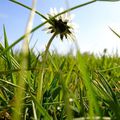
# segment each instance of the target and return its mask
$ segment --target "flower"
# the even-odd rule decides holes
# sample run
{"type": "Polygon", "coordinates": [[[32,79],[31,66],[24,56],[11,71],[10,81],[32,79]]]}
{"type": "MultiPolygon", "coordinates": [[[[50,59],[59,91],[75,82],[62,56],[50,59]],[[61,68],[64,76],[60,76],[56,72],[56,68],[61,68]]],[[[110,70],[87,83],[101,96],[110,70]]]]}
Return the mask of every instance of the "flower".
{"type": "MultiPolygon", "coordinates": [[[[53,17],[58,14],[57,10],[54,8],[53,10],[51,7],[50,12],[51,13],[47,15],[48,20],[49,20],[47,24],[47,27],[43,30],[47,30],[47,33],[54,33],[57,35],[55,36],[60,36],[60,39],[63,40],[64,36],[67,40],[69,38],[73,40],[75,39],[74,33],[74,29],[75,25],[72,23],[72,20],[73,16],[67,13],[61,15],[57,17],[53,17]]],[[[61,7],[60,12],[61,12],[65,9],[63,9],[61,7]]]]}

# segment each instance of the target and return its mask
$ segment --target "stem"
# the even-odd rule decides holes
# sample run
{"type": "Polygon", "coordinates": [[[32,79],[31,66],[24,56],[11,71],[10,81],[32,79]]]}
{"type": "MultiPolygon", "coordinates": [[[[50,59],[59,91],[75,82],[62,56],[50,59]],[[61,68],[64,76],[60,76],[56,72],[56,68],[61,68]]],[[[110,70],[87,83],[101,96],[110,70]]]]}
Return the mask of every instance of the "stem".
{"type": "Polygon", "coordinates": [[[43,64],[42,68],[41,81],[38,81],[38,93],[37,95],[38,97],[37,96],[38,100],[42,101],[42,89],[43,79],[45,71],[45,64],[47,56],[48,51],[51,44],[56,35],[56,33],[54,33],[48,42],[46,48],[45,53],[43,57],[43,64]],[[39,92],[40,90],[40,94],[39,92]]]}
{"type": "Polygon", "coordinates": [[[56,33],[54,33],[48,42],[46,48],[45,53],[43,59],[43,61],[46,61],[48,51],[51,44],[56,35],[56,33]]]}
{"type": "MultiPolygon", "coordinates": [[[[38,79],[38,83],[37,96],[37,101],[41,103],[42,103],[42,96],[43,98],[42,94],[43,95],[42,91],[43,93],[42,89],[43,87],[43,83],[45,71],[45,64],[47,56],[48,51],[51,44],[56,35],[56,33],[54,33],[48,42],[46,48],[45,53],[43,57],[43,61],[42,68],[41,76],[39,76],[38,79]],[[40,77],[42,78],[40,79],[39,80],[40,77]]],[[[38,116],[38,118],[40,118],[40,114],[41,113],[37,112],[38,116]]]]}

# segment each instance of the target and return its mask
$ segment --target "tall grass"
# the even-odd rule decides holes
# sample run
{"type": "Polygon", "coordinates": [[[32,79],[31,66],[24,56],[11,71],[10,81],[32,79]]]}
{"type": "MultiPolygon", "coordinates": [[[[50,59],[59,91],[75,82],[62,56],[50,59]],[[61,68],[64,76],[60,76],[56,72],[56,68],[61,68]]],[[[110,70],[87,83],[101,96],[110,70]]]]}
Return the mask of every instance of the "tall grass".
{"type": "MultiPolygon", "coordinates": [[[[4,45],[0,44],[0,100],[0,119],[3,120],[40,120],[65,120],[63,119],[71,120],[79,118],[79,120],[88,119],[95,120],[102,119],[107,120],[114,119],[119,120],[120,116],[119,109],[120,111],[120,80],[119,82],[120,75],[119,71],[120,67],[120,60],[118,54],[112,56],[106,55],[106,49],[100,57],[93,55],[95,54],[84,53],[82,54],[78,49],[76,56],[75,56],[70,53],[66,55],[60,55],[56,52],[50,53],[49,48],[54,39],[55,33],[48,42],[45,52],[39,53],[37,56],[34,52],[33,49],[29,48],[29,34],[35,31],[49,21],[46,17],[37,11],[23,4],[14,0],[8,0],[14,3],[20,5],[34,13],[38,14],[46,20],[45,22],[32,29],[29,24],[33,22],[29,18],[27,30],[25,34],[13,43],[14,44],[9,45],[5,25],[3,26],[4,38],[4,45]],[[13,47],[23,39],[24,39],[23,49],[17,53],[12,50],[13,47]]],[[[92,1],[76,6],[62,12],[55,16],[56,17],[60,15],[70,11],[84,6],[93,3],[97,0],[92,0],[92,1]]],[[[119,35],[115,31],[111,29],[117,36],[119,35]]]]}

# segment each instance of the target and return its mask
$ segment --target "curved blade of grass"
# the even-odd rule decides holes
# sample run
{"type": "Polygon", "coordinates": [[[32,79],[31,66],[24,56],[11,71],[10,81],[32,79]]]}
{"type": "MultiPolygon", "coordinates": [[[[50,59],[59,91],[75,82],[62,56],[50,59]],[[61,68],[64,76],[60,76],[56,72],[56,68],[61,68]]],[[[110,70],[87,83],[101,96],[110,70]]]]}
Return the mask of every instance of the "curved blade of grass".
{"type": "MultiPolygon", "coordinates": [[[[83,4],[81,4],[66,10],[58,14],[53,17],[56,17],[60,15],[65,13],[81,7],[93,3],[93,2],[96,2],[96,0],[92,0],[92,1],[87,2],[83,4]]],[[[26,8],[28,9],[31,10],[31,8],[15,0],[9,0],[9,1],[13,2],[21,6],[25,7],[26,8]]],[[[43,15],[40,12],[37,11],[34,12],[45,19],[44,19],[49,20],[43,15]]],[[[110,0],[110,1],[115,1],[115,0],[110,0]]],[[[116,0],[117,1],[117,0],[116,0]]]]}

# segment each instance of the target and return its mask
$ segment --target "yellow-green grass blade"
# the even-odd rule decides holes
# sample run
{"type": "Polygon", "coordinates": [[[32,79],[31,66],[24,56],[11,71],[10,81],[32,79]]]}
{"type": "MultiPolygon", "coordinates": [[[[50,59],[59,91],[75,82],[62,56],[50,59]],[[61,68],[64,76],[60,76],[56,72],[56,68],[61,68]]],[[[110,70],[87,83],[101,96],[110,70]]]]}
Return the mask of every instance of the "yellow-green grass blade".
{"type": "Polygon", "coordinates": [[[92,86],[92,83],[89,76],[89,71],[88,73],[87,67],[85,63],[85,59],[84,61],[80,52],[78,52],[77,56],[77,60],[78,68],[80,71],[81,76],[83,80],[85,86],[87,90],[87,96],[89,103],[89,113],[91,120],[94,115],[95,117],[94,109],[99,116],[101,114],[98,106],[97,99],[96,99],[94,90],[92,86]]]}

